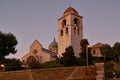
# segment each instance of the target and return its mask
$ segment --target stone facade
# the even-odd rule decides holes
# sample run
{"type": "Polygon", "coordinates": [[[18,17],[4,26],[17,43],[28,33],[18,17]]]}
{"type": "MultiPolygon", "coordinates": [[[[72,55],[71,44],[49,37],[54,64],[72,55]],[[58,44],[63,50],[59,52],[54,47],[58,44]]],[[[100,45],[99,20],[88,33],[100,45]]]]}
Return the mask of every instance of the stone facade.
{"type": "Polygon", "coordinates": [[[58,68],[44,69],[28,70],[16,71],[4,72],[0,72],[0,80],[96,80],[96,70],[95,66],[90,66],[88,67],[85,66],[81,67],[70,67],[58,68]]]}
{"type": "Polygon", "coordinates": [[[94,45],[91,47],[91,53],[93,57],[103,57],[101,52],[100,49],[104,44],[100,43],[98,43],[94,45]]]}
{"type": "Polygon", "coordinates": [[[80,51],[80,42],[82,38],[83,40],[83,28],[82,19],[83,17],[79,15],[77,11],[73,8],[72,7],[68,7],[64,12],[62,17],[58,19],[58,56],[62,56],[60,55],[65,52],[65,50],[68,46],[72,46],[74,50],[75,54],[75,56],[77,56],[78,58],[80,51]]]}
{"type": "Polygon", "coordinates": [[[95,63],[97,76],[96,75],[96,80],[105,80],[104,73],[104,63],[95,63]]]}
{"type": "Polygon", "coordinates": [[[29,53],[28,53],[24,56],[22,58],[23,63],[28,63],[26,62],[30,59],[34,59],[33,58],[40,62],[41,63],[43,63],[49,61],[55,60],[55,56],[56,56],[54,52],[53,54],[53,52],[46,49],[42,47],[43,46],[39,43],[38,39],[37,41],[36,39],[30,47],[29,53]]]}

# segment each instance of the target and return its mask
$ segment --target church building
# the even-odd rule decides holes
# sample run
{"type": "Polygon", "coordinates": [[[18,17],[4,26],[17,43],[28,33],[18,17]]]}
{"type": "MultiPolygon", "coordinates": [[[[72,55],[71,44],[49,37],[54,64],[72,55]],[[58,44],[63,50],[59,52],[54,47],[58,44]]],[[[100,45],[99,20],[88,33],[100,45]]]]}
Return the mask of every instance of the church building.
{"type": "Polygon", "coordinates": [[[64,12],[62,16],[58,19],[58,44],[55,39],[54,37],[54,39],[50,44],[48,47],[48,49],[43,48],[39,41],[37,40],[34,41],[30,47],[30,49],[28,53],[22,57],[22,61],[25,63],[27,63],[30,59],[34,59],[33,58],[41,63],[48,62],[46,61],[51,61],[56,59],[56,56],[61,57],[62,57],[62,55],[65,51],[65,50],[68,46],[72,46],[74,50],[75,56],[78,57],[80,52],[81,52],[80,42],[83,38],[83,28],[82,19],[83,17],[79,15],[79,14],[75,9],[70,6],[64,11],[64,12]]]}

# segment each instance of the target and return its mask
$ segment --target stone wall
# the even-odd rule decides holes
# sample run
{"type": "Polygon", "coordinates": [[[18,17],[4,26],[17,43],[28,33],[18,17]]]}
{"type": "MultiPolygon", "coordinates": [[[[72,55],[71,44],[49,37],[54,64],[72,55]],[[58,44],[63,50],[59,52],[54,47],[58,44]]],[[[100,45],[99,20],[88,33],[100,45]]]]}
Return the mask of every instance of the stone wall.
{"type": "Polygon", "coordinates": [[[95,66],[90,66],[88,67],[85,66],[81,67],[69,67],[59,68],[43,69],[28,70],[16,71],[4,72],[0,72],[0,80],[96,80],[96,70],[95,66]]]}
{"type": "Polygon", "coordinates": [[[120,78],[107,78],[104,80],[120,80],[120,78]]]}

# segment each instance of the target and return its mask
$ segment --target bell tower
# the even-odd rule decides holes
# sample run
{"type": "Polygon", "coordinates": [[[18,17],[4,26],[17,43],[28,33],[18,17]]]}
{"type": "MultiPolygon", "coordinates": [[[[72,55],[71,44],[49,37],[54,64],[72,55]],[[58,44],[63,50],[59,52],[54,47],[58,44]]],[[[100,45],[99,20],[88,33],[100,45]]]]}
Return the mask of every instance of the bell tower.
{"type": "Polygon", "coordinates": [[[81,39],[83,39],[83,28],[82,19],[83,17],[79,15],[79,14],[75,9],[70,6],[70,7],[67,8],[64,12],[61,18],[58,19],[58,56],[61,57],[62,53],[64,53],[66,48],[69,46],[72,46],[74,50],[75,56],[78,57],[80,52],[81,52],[80,48],[81,50],[80,43],[81,39]]]}

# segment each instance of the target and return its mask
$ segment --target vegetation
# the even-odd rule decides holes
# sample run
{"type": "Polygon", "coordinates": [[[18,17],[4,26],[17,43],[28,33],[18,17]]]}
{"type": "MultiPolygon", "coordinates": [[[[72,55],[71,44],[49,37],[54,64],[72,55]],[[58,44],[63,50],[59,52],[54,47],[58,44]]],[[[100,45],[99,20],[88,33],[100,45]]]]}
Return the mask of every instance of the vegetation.
{"type": "Polygon", "coordinates": [[[63,56],[62,58],[61,56],[60,63],[64,65],[62,66],[68,66],[66,67],[70,66],[74,66],[78,65],[78,60],[77,59],[74,55],[74,51],[72,47],[73,46],[70,46],[66,48],[64,53],[62,54],[63,56]]]}
{"type": "Polygon", "coordinates": [[[4,67],[5,71],[8,71],[19,70],[23,69],[21,66],[22,64],[20,60],[18,59],[12,58],[14,59],[5,59],[4,61],[0,61],[0,64],[4,64],[4,66],[5,68],[4,67]]]}
{"type": "Polygon", "coordinates": [[[0,32],[0,61],[4,60],[6,58],[4,57],[10,54],[15,54],[17,50],[16,51],[16,46],[18,42],[17,41],[16,37],[11,33],[4,33],[0,32]]]}
{"type": "Polygon", "coordinates": [[[10,54],[15,54],[17,52],[16,47],[16,46],[18,42],[15,36],[11,33],[4,33],[0,32],[0,65],[3,64],[4,64],[5,70],[6,71],[16,70],[20,70],[21,68],[21,66],[22,62],[21,64],[20,60],[16,59],[5,59],[6,56],[10,54]]]}
{"type": "Polygon", "coordinates": [[[118,59],[118,62],[120,66],[120,42],[116,42],[113,47],[115,60],[118,59]]]}
{"type": "Polygon", "coordinates": [[[111,46],[107,44],[105,44],[100,48],[101,50],[101,52],[104,58],[104,62],[105,60],[106,62],[114,58],[114,55],[113,50],[111,46]]]}
{"type": "Polygon", "coordinates": [[[114,77],[113,72],[115,72],[116,77],[120,77],[120,65],[116,62],[112,60],[105,63],[105,76],[111,78],[113,78],[114,77]]]}
{"type": "Polygon", "coordinates": [[[82,52],[80,53],[79,64],[79,65],[83,66],[88,65],[86,64],[87,62],[86,61],[87,57],[86,56],[87,50],[85,49],[88,49],[88,64],[90,64],[92,63],[92,59],[90,58],[92,58],[91,51],[90,47],[88,47],[89,43],[87,39],[82,39],[80,44],[81,46],[81,48],[82,52]]]}
{"type": "Polygon", "coordinates": [[[107,77],[111,77],[111,79],[114,75],[113,74],[114,71],[116,75],[116,77],[120,77],[120,43],[118,42],[116,42],[113,46],[112,48],[110,45],[106,44],[102,47],[101,48],[101,52],[104,57],[105,67],[105,76],[107,77]]]}
{"type": "Polygon", "coordinates": [[[55,61],[51,61],[41,64],[41,68],[55,68],[62,67],[64,66],[57,61],[59,60],[53,60],[55,61]]]}

